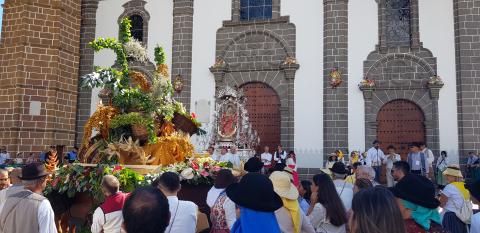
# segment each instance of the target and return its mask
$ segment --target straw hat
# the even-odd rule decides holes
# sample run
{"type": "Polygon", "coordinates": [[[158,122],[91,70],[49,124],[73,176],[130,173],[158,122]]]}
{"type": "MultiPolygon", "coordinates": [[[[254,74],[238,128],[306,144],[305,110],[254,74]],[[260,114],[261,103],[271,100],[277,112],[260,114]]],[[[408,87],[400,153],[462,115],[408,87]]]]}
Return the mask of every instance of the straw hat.
{"type": "Polygon", "coordinates": [[[287,173],[291,180],[293,180],[293,175],[294,171],[291,167],[287,166],[286,166],[283,171],[284,172],[286,172],[287,173]]]}
{"type": "Polygon", "coordinates": [[[463,176],[460,169],[458,165],[454,164],[447,167],[447,168],[443,173],[444,176],[451,176],[456,177],[463,178],[463,176]]]}
{"type": "Polygon", "coordinates": [[[299,194],[297,188],[292,184],[290,180],[290,176],[287,173],[283,172],[275,171],[270,175],[270,179],[273,183],[274,191],[281,197],[288,198],[286,199],[294,200],[298,199],[299,194]]]}

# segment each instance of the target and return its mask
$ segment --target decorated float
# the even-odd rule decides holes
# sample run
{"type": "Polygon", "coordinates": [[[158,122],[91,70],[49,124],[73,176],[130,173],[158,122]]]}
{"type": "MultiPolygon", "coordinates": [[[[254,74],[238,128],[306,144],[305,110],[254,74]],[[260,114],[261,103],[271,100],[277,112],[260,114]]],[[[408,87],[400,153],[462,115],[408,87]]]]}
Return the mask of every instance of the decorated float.
{"type": "MultiPolygon", "coordinates": [[[[58,160],[47,161],[46,166],[53,174],[46,190],[46,195],[51,200],[57,219],[58,228],[65,232],[69,230],[75,232],[75,227],[88,226],[89,215],[103,200],[100,186],[102,177],[108,173],[118,177],[124,192],[130,192],[141,186],[149,185],[163,172],[170,171],[179,173],[182,179],[183,188],[178,197],[193,201],[199,205],[201,211],[208,214],[209,210],[205,202],[207,192],[213,183],[213,177],[219,169],[231,167],[231,164],[215,162],[208,157],[196,156],[189,137],[202,131],[194,113],[189,114],[181,104],[173,99],[174,88],[171,82],[164,50],[158,46],[154,50],[156,66],[155,75],[150,79],[143,74],[129,68],[129,62],[149,62],[146,50],[141,43],[133,39],[130,33],[130,19],[124,19],[121,23],[119,40],[111,38],[97,38],[88,45],[96,52],[106,49],[112,49],[116,55],[116,64],[111,67],[96,67],[92,73],[82,77],[81,86],[88,89],[99,88],[102,101],[86,123],[84,130],[84,136],[79,155],[79,163],[58,167],[58,160]]],[[[232,126],[228,129],[232,131],[232,126]]]]}

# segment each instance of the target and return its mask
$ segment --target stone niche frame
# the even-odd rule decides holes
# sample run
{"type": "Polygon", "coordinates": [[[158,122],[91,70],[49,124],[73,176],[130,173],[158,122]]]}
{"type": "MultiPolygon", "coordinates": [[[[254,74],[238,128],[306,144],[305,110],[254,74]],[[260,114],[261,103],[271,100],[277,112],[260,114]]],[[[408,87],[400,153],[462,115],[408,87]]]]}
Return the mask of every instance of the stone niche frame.
{"type": "Polygon", "coordinates": [[[120,25],[123,18],[132,16],[133,15],[138,15],[142,17],[143,21],[143,36],[142,43],[146,48],[148,45],[148,28],[150,16],[149,12],[145,9],[145,6],[147,2],[143,0],[131,0],[129,1],[123,5],[124,9],[124,12],[119,16],[117,24],[120,25]]]}
{"type": "Polygon", "coordinates": [[[232,0],[232,19],[223,22],[223,26],[217,30],[216,49],[216,63],[210,69],[214,76],[216,90],[225,85],[238,86],[253,82],[265,83],[275,90],[280,99],[281,129],[281,145],[288,150],[294,149],[294,80],[296,71],[300,66],[294,61],[287,62],[288,58],[295,58],[296,40],[296,29],[294,24],[290,23],[288,16],[280,16],[280,0],[272,0],[272,19],[251,21],[240,21],[240,0],[232,0]]]}
{"type": "Polygon", "coordinates": [[[384,55],[377,52],[372,52],[364,63],[364,70],[365,76],[375,80],[376,84],[376,88],[362,88],[365,102],[365,148],[369,148],[372,141],[376,139],[377,135],[377,118],[379,111],[383,105],[393,100],[402,99],[410,100],[421,108],[425,117],[426,143],[431,150],[435,153],[439,153],[439,136],[438,105],[439,91],[442,85],[432,85],[428,84],[428,79],[436,74],[436,60],[429,51],[424,49],[419,53],[426,57],[430,57],[425,59],[418,56],[406,53],[396,53],[392,51],[384,55]],[[413,79],[391,79],[391,77],[405,77],[410,75],[413,79]],[[384,71],[394,71],[392,74],[384,71]],[[433,64],[426,61],[430,60],[433,64]],[[402,66],[397,64],[405,64],[402,66]]]}
{"type": "Polygon", "coordinates": [[[374,51],[370,53],[364,63],[364,76],[374,80],[377,85],[373,88],[360,88],[363,93],[365,104],[365,148],[371,147],[371,142],[377,138],[377,117],[380,109],[387,103],[394,100],[401,99],[409,100],[418,105],[423,112],[425,119],[426,141],[427,146],[436,154],[440,152],[439,143],[439,131],[438,106],[439,92],[443,85],[432,85],[428,83],[430,77],[437,75],[437,60],[429,49],[425,49],[420,41],[419,30],[418,0],[410,0],[410,22],[411,36],[409,45],[397,46],[389,45],[386,38],[385,19],[385,0],[377,0],[378,5],[379,31],[379,43],[374,51]]]}

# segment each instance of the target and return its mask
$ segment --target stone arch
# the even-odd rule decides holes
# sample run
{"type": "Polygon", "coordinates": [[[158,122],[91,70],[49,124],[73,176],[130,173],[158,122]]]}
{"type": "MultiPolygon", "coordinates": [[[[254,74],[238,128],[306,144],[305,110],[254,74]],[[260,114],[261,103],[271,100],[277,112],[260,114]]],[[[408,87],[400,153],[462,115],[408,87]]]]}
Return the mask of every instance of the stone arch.
{"type": "Polygon", "coordinates": [[[293,80],[294,72],[298,67],[294,68],[282,70],[253,70],[249,71],[223,72],[213,72],[216,77],[216,89],[226,85],[239,87],[248,83],[256,82],[265,84],[273,89],[279,97],[280,103],[281,144],[288,149],[294,149],[294,119],[293,80]]]}
{"type": "Polygon", "coordinates": [[[426,141],[429,147],[436,153],[439,149],[439,141],[438,132],[439,128],[438,121],[438,106],[435,100],[432,100],[429,96],[429,92],[421,89],[416,89],[408,90],[402,89],[404,90],[378,90],[372,93],[372,99],[366,99],[365,106],[365,147],[368,148],[371,146],[371,142],[377,138],[377,117],[380,110],[385,104],[395,100],[407,100],[417,105],[423,112],[425,121],[426,141]]]}
{"type": "Polygon", "coordinates": [[[382,142],[381,149],[385,151],[389,145],[394,145],[397,149],[397,153],[401,155],[403,159],[406,159],[409,152],[408,145],[413,142],[424,142],[426,138],[425,115],[424,111],[416,102],[406,99],[398,98],[383,104],[377,113],[376,122],[378,126],[377,131],[377,136],[376,138],[382,142]]]}
{"type": "Polygon", "coordinates": [[[143,21],[143,37],[142,44],[145,46],[149,45],[148,44],[148,30],[150,15],[148,11],[145,8],[146,1],[142,0],[131,0],[129,1],[123,5],[124,9],[124,11],[119,17],[117,21],[118,22],[119,26],[123,18],[129,17],[133,15],[138,15],[142,17],[143,21]]]}
{"type": "Polygon", "coordinates": [[[224,47],[220,52],[218,57],[224,60],[226,54],[229,50],[232,45],[237,44],[237,42],[244,38],[246,38],[253,35],[262,35],[267,36],[273,39],[278,43],[280,44],[284,51],[286,55],[290,57],[294,57],[294,53],[292,49],[288,44],[281,36],[274,32],[269,30],[259,30],[256,29],[252,30],[248,30],[243,32],[239,34],[235,37],[227,42],[224,47]]]}
{"type": "Polygon", "coordinates": [[[371,110],[372,116],[367,119],[370,121],[376,121],[376,116],[382,107],[386,104],[393,101],[398,100],[407,100],[415,104],[423,111],[424,115],[426,121],[430,121],[433,119],[431,109],[431,104],[430,99],[428,96],[428,92],[423,91],[411,90],[397,90],[392,96],[392,92],[387,92],[387,90],[379,91],[374,93],[371,103],[371,110]]]}
{"type": "Polygon", "coordinates": [[[227,85],[239,87],[248,83],[257,82],[266,84],[274,90],[280,98],[280,102],[282,107],[287,107],[288,104],[287,91],[283,81],[284,79],[284,72],[280,71],[255,71],[251,72],[234,72],[225,74],[225,81],[227,85]]]}
{"type": "Polygon", "coordinates": [[[411,61],[421,66],[425,71],[429,73],[430,77],[436,75],[436,72],[434,68],[426,61],[420,57],[416,56],[412,54],[400,53],[392,53],[386,55],[379,59],[371,66],[368,69],[365,73],[367,77],[372,72],[370,71],[378,69],[381,65],[394,60],[404,60],[411,61]]]}

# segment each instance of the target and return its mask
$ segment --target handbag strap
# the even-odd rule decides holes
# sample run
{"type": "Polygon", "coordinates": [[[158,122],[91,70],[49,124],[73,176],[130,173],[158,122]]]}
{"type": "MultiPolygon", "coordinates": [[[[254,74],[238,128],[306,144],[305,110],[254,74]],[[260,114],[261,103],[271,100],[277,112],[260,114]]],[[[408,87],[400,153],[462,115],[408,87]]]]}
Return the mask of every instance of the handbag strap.
{"type": "Polygon", "coordinates": [[[339,195],[339,198],[341,196],[344,190],[346,183],[347,182],[343,181],[344,182],[343,186],[339,195]]]}
{"type": "Polygon", "coordinates": [[[176,207],[175,213],[171,223],[170,222],[170,226],[168,232],[169,233],[170,233],[176,218],[179,206],[180,200],[178,200],[176,207]]]}

